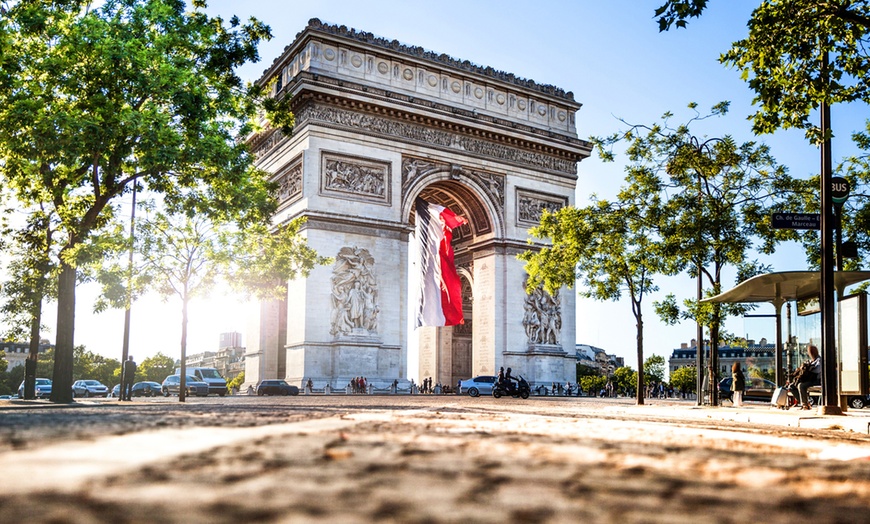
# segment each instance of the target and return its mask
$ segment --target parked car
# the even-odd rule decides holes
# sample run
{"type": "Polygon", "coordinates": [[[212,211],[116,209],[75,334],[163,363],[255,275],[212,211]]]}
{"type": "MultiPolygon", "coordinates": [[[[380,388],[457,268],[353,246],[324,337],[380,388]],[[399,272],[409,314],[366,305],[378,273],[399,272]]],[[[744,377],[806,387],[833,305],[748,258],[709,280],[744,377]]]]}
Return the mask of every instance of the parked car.
{"type": "Polygon", "coordinates": [[[140,396],[153,397],[162,393],[161,384],[153,381],[141,381],[133,384],[131,391],[131,396],[136,397],[140,396]]]}
{"type": "MultiPolygon", "coordinates": [[[[209,392],[209,387],[207,383],[197,380],[195,377],[187,375],[186,378],[186,395],[207,396],[209,392]]],[[[167,397],[173,394],[179,394],[180,388],[181,375],[169,375],[163,382],[161,386],[161,391],[163,395],[167,397]]]]}
{"type": "Polygon", "coordinates": [[[459,382],[460,383],[460,389],[459,393],[467,392],[470,397],[477,397],[482,394],[486,395],[490,395],[497,378],[496,376],[479,376],[459,382]]]}
{"type": "Polygon", "coordinates": [[[13,396],[11,395],[0,395],[0,400],[9,400],[13,398],[13,396]]]}
{"type": "MultiPolygon", "coordinates": [[[[753,400],[770,402],[773,393],[777,386],[771,381],[757,377],[746,377],[746,386],[743,396],[743,400],[753,400]]],[[[721,380],[719,384],[720,399],[727,400],[731,400],[732,395],[731,388],[732,377],[726,377],[721,380]]]]}
{"type": "Polygon", "coordinates": [[[107,398],[116,398],[120,397],[120,384],[116,384],[111,390],[107,396],[107,398]]]}
{"type": "MultiPolygon", "coordinates": [[[[209,393],[213,394],[217,394],[222,397],[227,394],[227,382],[219,373],[216,368],[202,367],[186,367],[186,375],[195,377],[196,380],[207,383],[209,387],[209,393]]],[[[181,371],[180,368],[176,368],[175,373],[180,375],[181,371]]]]}
{"type": "Polygon", "coordinates": [[[72,384],[73,397],[83,397],[106,396],[109,391],[108,387],[96,380],[77,380],[72,384]]]}
{"type": "Polygon", "coordinates": [[[299,388],[294,385],[290,385],[283,380],[263,380],[257,387],[257,393],[259,396],[266,395],[299,395],[299,388]]]}
{"type": "MultiPolygon", "coordinates": [[[[52,380],[45,378],[35,378],[35,398],[49,398],[52,391],[52,380]]],[[[23,380],[18,389],[18,398],[24,399],[24,383],[23,380]]]]}

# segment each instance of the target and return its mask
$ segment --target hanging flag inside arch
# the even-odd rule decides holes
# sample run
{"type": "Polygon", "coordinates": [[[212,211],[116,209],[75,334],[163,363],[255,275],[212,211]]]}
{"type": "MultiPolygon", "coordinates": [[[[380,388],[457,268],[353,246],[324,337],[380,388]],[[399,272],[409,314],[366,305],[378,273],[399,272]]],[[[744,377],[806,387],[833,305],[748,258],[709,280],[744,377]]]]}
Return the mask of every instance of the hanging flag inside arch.
{"type": "Polygon", "coordinates": [[[450,326],[464,323],[460,281],[455,266],[453,249],[451,245],[453,229],[467,223],[466,219],[462,218],[443,206],[427,202],[418,197],[415,203],[416,215],[416,228],[415,233],[420,259],[419,263],[420,301],[416,317],[416,326],[450,326]]]}

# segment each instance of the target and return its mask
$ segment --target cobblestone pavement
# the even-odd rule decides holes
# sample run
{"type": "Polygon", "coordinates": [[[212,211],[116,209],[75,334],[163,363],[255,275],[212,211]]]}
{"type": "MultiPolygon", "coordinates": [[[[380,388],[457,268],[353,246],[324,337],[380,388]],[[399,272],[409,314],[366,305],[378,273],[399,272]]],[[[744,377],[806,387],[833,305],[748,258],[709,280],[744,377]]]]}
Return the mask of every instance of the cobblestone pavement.
{"type": "Polygon", "coordinates": [[[78,403],[71,407],[34,402],[0,403],[0,466],[5,484],[0,493],[0,522],[307,522],[351,523],[394,522],[586,522],[621,523],[870,522],[870,437],[854,417],[826,418],[812,427],[800,426],[797,414],[777,412],[759,404],[746,409],[694,408],[686,403],[659,401],[636,407],[631,400],[540,398],[525,400],[438,396],[334,396],[194,398],[183,404],[174,399],[145,399],[127,404],[107,399],[78,403]]]}

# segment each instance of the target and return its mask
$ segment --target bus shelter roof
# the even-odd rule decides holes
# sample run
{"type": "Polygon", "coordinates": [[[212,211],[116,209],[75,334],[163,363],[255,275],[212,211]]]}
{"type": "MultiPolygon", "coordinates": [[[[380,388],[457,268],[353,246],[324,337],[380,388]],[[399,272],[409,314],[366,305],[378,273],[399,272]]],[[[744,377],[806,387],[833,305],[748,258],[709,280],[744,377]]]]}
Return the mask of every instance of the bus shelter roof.
{"type": "MultiPolygon", "coordinates": [[[[702,300],[702,302],[736,303],[755,302],[774,302],[801,300],[819,297],[821,284],[820,271],[789,271],[771,273],[755,276],[718,295],[702,300]]],[[[870,271],[835,271],[834,276],[835,289],[842,290],[849,286],[870,279],[870,271]]]]}

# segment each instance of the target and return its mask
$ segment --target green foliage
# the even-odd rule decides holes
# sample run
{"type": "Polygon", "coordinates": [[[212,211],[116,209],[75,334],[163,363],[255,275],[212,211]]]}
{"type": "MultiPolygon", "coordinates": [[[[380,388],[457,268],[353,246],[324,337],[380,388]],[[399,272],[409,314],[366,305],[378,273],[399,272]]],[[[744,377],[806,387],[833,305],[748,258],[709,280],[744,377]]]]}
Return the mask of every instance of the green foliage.
{"type": "Polygon", "coordinates": [[[260,299],[283,299],[287,293],[286,281],[307,276],[316,265],[327,265],[333,262],[331,258],[319,256],[316,251],[309,247],[305,238],[300,235],[300,230],[305,222],[305,218],[301,217],[272,229],[259,224],[237,231],[229,238],[227,244],[230,248],[225,254],[224,261],[226,265],[229,282],[238,291],[251,294],[260,299]]]}
{"type": "MultiPolygon", "coordinates": [[[[565,207],[553,213],[544,212],[540,225],[530,231],[533,237],[550,240],[552,245],[524,253],[518,257],[527,262],[525,270],[529,273],[528,290],[541,285],[552,294],[562,286],[573,287],[575,280],[581,281],[581,295],[599,300],[619,300],[624,292],[628,296],[636,322],[638,366],[643,367],[643,329],[642,302],[646,295],[658,291],[652,279],[655,274],[673,274],[680,269],[675,257],[668,256],[669,241],[660,234],[661,229],[671,221],[662,183],[656,172],[639,163],[626,168],[626,185],[619,191],[616,201],[610,202],[592,197],[592,204],[586,208],[565,207]]],[[[642,383],[638,389],[637,402],[643,404],[642,383]]],[[[608,141],[596,140],[600,150],[604,152],[608,141]]]]}
{"type": "Polygon", "coordinates": [[[657,355],[651,355],[644,363],[645,380],[648,382],[654,381],[660,383],[664,381],[665,375],[665,367],[666,365],[664,357],[657,355]]]}
{"type": "Polygon", "coordinates": [[[118,359],[109,358],[87,351],[85,347],[80,345],[75,347],[74,354],[73,374],[75,379],[90,379],[97,380],[110,387],[114,385],[116,372],[119,372],[121,364],[118,359]]]}
{"type": "MultiPolygon", "coordinates": [[[[699,115],[696,103],[689,104],[689,109],[696,113],[685,124],[671,125],[672,113],[665,113],[661,121],[648,125],[628,125],[628,129],[604,138],[593,138],[603,159],[615,159],[612,149],[617,144],[624,144],[626,156],[631,163],[626,169],[648,193],[656,192],[655,202],[662,206],[655,228],[662,239],[657,251],[668,267],[686,271],[690,277],[704,279],[705,296],[714,296],[722,290],[722,271],[729,266],[738,268],[738,279],[744,279],[769,269],[747,258],[755,249],[770,254],[779,238],[770,228],[769,215],[784,200],[784,196],[801,190],[803,186],[789,177],[786,169],[776,164],[767,146],[753,142],[738,144],[729,136],[718,138],[697,137],[690,129],[698,121],[727,114],[729,103],[722,102],[713,106],[707,115],[699,115]]],[[[709,327],[713,338],[720,341],[719,326],[727,316],[743,314],[754,306],[737,304],[699,304],[696,297],[684,301],[681,309],[675,296],[670,295],[663,301],[655,304],[657,314],[669,325],[690,317],[709,327]]]]}
{"type": "Polygon", "coordinates": [[[24,379],[25,373],[25,369],[24,365],[17,365],[5,373],[4,383],[7,388],[8,394],[17,394],[19,386],[20,386],[24,379]]]}
{"type": "Polygon", "coordinates": [[[578,378],[578,382],[583,390],[588,395],[597,396],[600,392],[606,386],[607,378],[599,375],[587,375],[578,378]]]}
{"type": "Polygon", "coordinates": [[[582,363],[576,363],[576,381],[579,382],[582,377],[595,376],[600,376],[600,372],[595,368],[581,364],[582,363]]]}
{"type": "Polygon", "coordinates": [[[753,377],[765,379],[775,383],[775,369],[763,370],[755,366],[749,366],[747,370],[747,374],[749,377],[753,377]]]}
{"type": "MultiPolygon", "coordinates": [[[[14,2],[5,4],[0,23],[0,151],[2,184],[27,208],[43,205],[58,221],[58,238],[63,238],[59,252],[57,354],[52,401],[70,402],[73,371],[74,300],[78,266],[98,260],[102,251],[89,242],[94,233],[110,226],[114,217],[113,203],[136,187],[158,193],[169,211],[211,216],[244,224],[267,223],[275,207],[273,187],[260,172],[251,167],[253,158],[244,142],[234,139],[253,130],[252,122],[268,93],[263,86],[244,86],[234,70],[244,63],[258,60],[259,41],[272,37],[267,26],[254,19],[243,25],[235,16],[228,22],[204,14],[205,2],[197,1],[191,6],[172,0],[108,1],[95,7],[78,2],[14,2]]],[[[268,114],[281,114],[289,100],[269,101],[268,114]]],[[[277,124],[287,130],[292,121],[286,116],[277,124]]]]}
{"type": "Polygon", "coordinates": [[[702,13],[706,6],[708,0],[670,0],[655,10],[660,32],[667,31],[674,25],[678,28],[683,28],[687,26],[687,19],[698,17],[702,13]]]}
{"type": "Polygon", "coordinates": [[[687,393],[695,393],[697,390],[697,373],[694,367],[687,366],[679,368],[671,373],[669,379],[670,385],[674,387],[676,391],[684,391],[687,393]]]}
{"type": "Polygon", "coordinates": [[[642,395],[642,385],[638,385],[638,373],[628,366],[624,366],[616,369],[612,377],[613,384],[617,391],[622,392],[628,395],[635,394],[640,391],[642,395]]]}
{"type": "Polygon", "coordinates": [[[137,381],[151,381],[161,383],[168,376],[173,374],[176,367],[175,360],[159,351],[156,355],[143,359],[137,366],[137,381]]]}
{"type": "MultiPolygon", "coordinates": [[[[13,389],[9,384],[9,379],[7,370],[8,366],[8,362],[5,357],[5,352],[0,349],[0,395],[7,395],[13,393],[13,389]]],[[[15,387],[17,393],[17,384],[15,387]]]]}
{"type": "MultiPolygon", "coordinates": [[[[749,33],[747,37],[732,44],[732,48],[721,56],[720,61],[726,65],[736,67],[756,95],[754,102],[759,109],[751,117],[755,133],[770,133],[778,129],[803,128],[813,143],[820,143],[823,138],[819,127],[808,120],[822,102],[830,103],[859,101],[870,102],[870,57],[867,50],[870,33],[870,2],[863,0],[820,2],[816,0],[763,0],[753,12],[747,24],[749,33]],[[830,53],[831,61],[825,73],[822,69],[821,53],[830,53]]],[[[668,30],[675,22],[677,27],[685,27],[687,18],[700,16],[706,6],[707,0],[670,0],[656,10],[660,30],[668,30]]]]}

